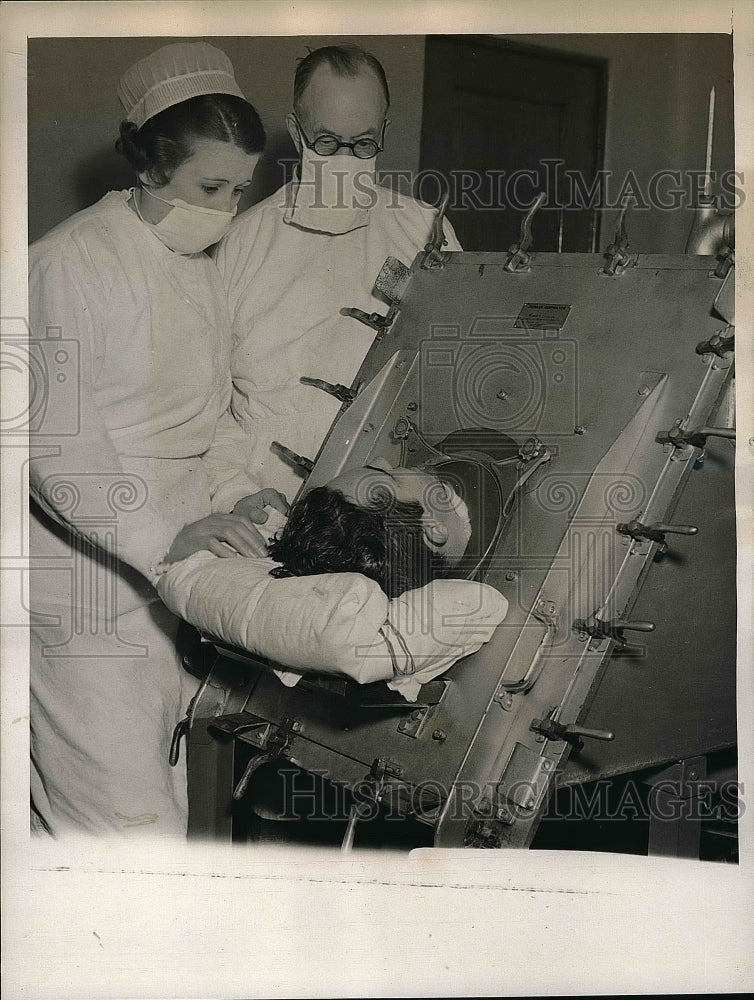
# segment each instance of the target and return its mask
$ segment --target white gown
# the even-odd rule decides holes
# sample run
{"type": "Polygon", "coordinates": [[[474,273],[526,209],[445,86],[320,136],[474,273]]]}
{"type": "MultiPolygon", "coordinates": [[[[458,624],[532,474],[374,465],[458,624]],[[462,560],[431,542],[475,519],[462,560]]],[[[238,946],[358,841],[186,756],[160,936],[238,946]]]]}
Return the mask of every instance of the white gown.
{"type": "MultiPolygon", "coordinates": [[[[303,480],[269,448],[273,439],[313,460],[341,404],[323,391],[298,383],[302,374],[350,386],[375,336],[374,330],[352,318],[340,316],[340,308],[354,306],[368,312],[387,312],[387,303],[372,293],[374,282],[387,256],[395,256],[408,266],[430,238],[435,211],[411,198],[377,187],[377,204],[369,211],[369,225],[338,235],[327,235],[284,222],[285,207],[291,199],[290,184],[242,215],[214,253],[228,294],[233,332],[232,372],[234,385],[232,406],[235,417],[247,433],[247,466],[267,486],[275,487],[292,499],[303,480]]],[[[445,223],[446,250],[461,250],[451,226],[445,223]]],[[[218,467],[228,460],[228,451],[218,455],[218,467]]]]}
{"type": "Polygon", "coordinates": [[[57,227],[30,248],[30,311],[32,339],[44,341],[39,355],[47,366],[48,394],[36,392],[46,407],[39,432],[31,435],[29,477],[33,499],[30,529],[32,791],[35,809],[55,836],[68,831],[185,835],[187,816],[185,765],[170,769],[166,758],[173,727],[183,717],[197,682],[181,668],[173,643],[178,621],[159,603],[154,590],[155,568],[182,526],[210,514],[210,484],[199,456],[208,448],[230,400],[228,312],[224,292],[214,264],[205,254],[179,255],[166,248],[127,206],[129,191],[113,192],[57,227]]]}

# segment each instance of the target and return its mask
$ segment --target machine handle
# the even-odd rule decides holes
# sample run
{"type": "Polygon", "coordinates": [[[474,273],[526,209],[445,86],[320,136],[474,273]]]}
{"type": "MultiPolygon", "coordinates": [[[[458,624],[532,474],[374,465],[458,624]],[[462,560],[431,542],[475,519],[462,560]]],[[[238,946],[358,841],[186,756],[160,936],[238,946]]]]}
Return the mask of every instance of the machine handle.
{"type": "Polygon", "coordinates": [[[358,391],[339,383],[335,384],[316,378],[301,376],[299,379],[300,383],[317,388],[333,396],[343,403],[352,402],[358,394],[358,391]]]}
{"type": "Polygon", "coordinates": [[[314,462],[306,457],[297,454],[277,441],[271,442],[271,449],[281,457],[285,459],[290,463],[303,469],[307,474],[311,472],[314,466],[314,462]]]}
{"type": "Polygon", "coordinates": [[[240,801],[246,793],[251,779],[254,773],[264,764],[275,758],[278,754],[272,752],[268,752],[254,755],[247,765],[241,778],[233,791],[233,800],[240,801]]]}
{"type": "Polygon", "coordinates": [[[174,729],[171,742],[169,754],[169,763],[171,767],[175,767],[178,762],[180,754],[180,742],[182,738],[188,731],[190,723],[189,717],[187,716],[178,722],[174,729]]]}
{"type": "Polygon", "coordinates": [[[697,534],[699,530],[697,526],[689,525],[668,525],[661,523],[651,525],[652,529],[663,534],[670,533],[692,536],[697,534]]]}
{"type": "Polygon", "coordinates": [[[340,310],[341,315],[353,318],[378,332],[382,332],[389,327],[392,321],[389,317],[380,314],[376,312],[368,313],[356,307],[345,307],[340,310]]]}
{"type": "Polygon", "coordinates": [[[654,631],[656,627],[654,622],[649,621],[635,621],[633,622],[616,619],[605,623],[610,631],[621,631],[625,630],[643,632],[647,633],[654,631]]]}
{"type": "Polygon", "coordinates": [[[689,445],[701,449],[705,447],[707,437],[714,436],[729,439],[735,439],[736,431],[734,427],[714,427],[704,426],[688,430],[681,428],[681,421],[677,421],[667,433],[658,435],[656,439],[659,443],[670,443],[680,450],[689,445]]]}
{"type": "Polygon", "coordinates": [[[577,751],[583,748],[583,738],[590,738],[602,741],[612,741],[614,737],[614,732],[588,728],[575,723],[563,724],[550,717],[542,719],[534,718],[530,726],[530,730],[539,734],[547,739],[567,742],[572,744],[577,751]]]}
{"type": "Polygon", "coordinates": [[[576,724],[567,724],[565,727],[566,738],[570,735],[581,738],[589,738],[608,742],[614,740],[614,733],[611,731],[587,728],[576,724]]]}
{"type": "Polygon", "coordinates": [[[726,337],[719,333],[712,336],[709,340],[699,343],[696,347],[696,353],[702,355],[713,353],[719,357],[724,357],[726,353],[734,351],[735,347],[735,335],[732,334],[726,337]]]}

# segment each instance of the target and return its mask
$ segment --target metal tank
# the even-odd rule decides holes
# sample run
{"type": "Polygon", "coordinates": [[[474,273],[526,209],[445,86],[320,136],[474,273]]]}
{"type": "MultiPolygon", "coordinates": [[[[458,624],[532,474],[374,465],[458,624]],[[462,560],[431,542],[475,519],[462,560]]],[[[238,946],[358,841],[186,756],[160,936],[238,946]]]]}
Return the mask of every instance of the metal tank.
{"type": "Polygon", "coordinates": [[[504,593],[510,611],[490,642],[423,688],[415,705],[381,685],[307,676],[294,688],[284,687],[265,664],[243,651],[212,643],[220,654],[193,709],[189,746],[190,830],[197,836],[231,837],[234,811],[263,763],[289,761],[355,791],[344,844],[359,843],[359,824],[375,801],[430,826],[435,846],[527,847],[556,785],[677,761],[735,743],[735,596],[730,558],[735,550],[732,498],[734,432],[727,391],[733,371],[733,257],[729,251],[716,256],[630,254],[622,213],[614,241],[604,255],[531,252],[531,211],[518,244],[505,253],[443,252],[440,214],[433,239],[409,268],[389,258],[376,282],[386,301],[385,315],[343,310],[375,329],[375,340],[351,388],[309,380],[311,385],[341,397],[344,405],[314,463],[289,454],[308,474],[304,490],[379,454],[404,465],[432,459],[448,436],[462,430],[478,434],[481,451],[497,433],[515,444],[516,489],[506,497],[481,490],[475,517],[499,518],[494,549],[465,570],[504,593]]]}

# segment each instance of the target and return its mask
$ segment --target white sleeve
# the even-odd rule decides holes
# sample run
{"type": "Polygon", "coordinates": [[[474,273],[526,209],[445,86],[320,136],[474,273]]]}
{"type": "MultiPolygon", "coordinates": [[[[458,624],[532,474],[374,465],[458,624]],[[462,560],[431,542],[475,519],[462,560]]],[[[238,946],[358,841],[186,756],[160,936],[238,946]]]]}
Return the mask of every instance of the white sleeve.
{"type": "MultiPolygon", "coordinates": [[[[62,428],[46,418],[30,438],[29,489],[39,504],[55,520],[136,568],[154,583],[157,576],[156,568],[176,534],[176,525],[164,517],[137,477],[130,476],[106,429],[105,419],[95,402],[93,357],[98,334],[102,335],[107,296],[92,262],[72,244],[69,261],[52,252],[32,260],[29,281],[30,325],[30,349],[48,337],[49,330],[58,331],[68,350],[77,356],[76,382],[64,403],[71,412],[66,413],[68,427],[62,428]],[[103,511],[111,517],[117,516],[116,531],[106,531],[95,523],[103,511]]],[[[48,404],[59,388],[42,380],[42,386],[32,384],[31,391],[46,398],[48,404]]]]}
{"type": "Polygon", "coordinates": [[[210,493],[213,512],[230,512],[239,500],[260,490],[263,486],[246,470],[246,460],[250,450],[248,436],[236,421],[228,409],[222,416],[218,422],[211,446],[201,457],[210,485],[210,493]]]}

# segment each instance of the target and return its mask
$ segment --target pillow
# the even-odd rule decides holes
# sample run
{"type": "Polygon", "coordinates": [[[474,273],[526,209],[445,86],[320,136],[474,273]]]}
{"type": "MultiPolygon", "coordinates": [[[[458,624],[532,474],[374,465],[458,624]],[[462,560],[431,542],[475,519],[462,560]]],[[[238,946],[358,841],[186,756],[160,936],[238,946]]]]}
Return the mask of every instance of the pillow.
{"type": "Polygon", "coordinates": [[[285,683],[293,683],[305,672],[344,675],[362,684],[382,680],[414,702],[421,685],[449,668],[456,660],[473,652],[489,639],[507,612],[507,600],[490,586],[470,581],[453,580],[437,581],[390,601],[377,583],[359,574],[347,573],[273,579],[268,572],[275,564],[270,558],[220,557],[204,551],[164,568],[156,589],[169,609],[208,635],[289,668],[277,673],[285,683]]]}

